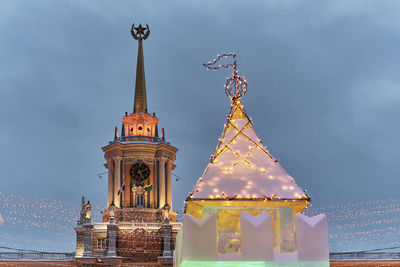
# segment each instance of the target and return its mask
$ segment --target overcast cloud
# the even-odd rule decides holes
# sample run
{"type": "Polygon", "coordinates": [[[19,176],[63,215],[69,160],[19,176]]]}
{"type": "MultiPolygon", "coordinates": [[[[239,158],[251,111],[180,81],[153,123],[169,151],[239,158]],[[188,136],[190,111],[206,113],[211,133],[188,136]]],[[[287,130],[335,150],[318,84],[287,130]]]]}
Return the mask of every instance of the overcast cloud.
{"type": "Polygon", "coordinates": [[[229,108],[229,100],[225,97],[223,87],[228,71],[210,72],[200,66],[220,53],[232,51],[238,54],[239,73],[247,78],[250,87],[244,99],[245,109],[253,121],[256,132],[272,153],[295,179],[297,184],[311,195],[314,204],[348,203],[373,199],[398,198],[399,178],[400,52],[400,1],[350,1],[346,0],[324,1],[91,1],[4,1],[0,2],[0,164],[1,170],[0,191],[18,194],[79,202],[82,194],[94,203],[105,206],[107,181],[95,175],[105,171],[103,154],[100,148],[113,138],[113,128],[120,125],[124,111],[132,112],[137,46],[129,31],[132,23],[149,23],[152,35],[144,43],[144,53],[149,112],[156,112],[168,140],[179,149],[174,173],[183,179],[174,183],[174,207],[180,210],[187,194],[203,171],[222,131],[229,108]]]}

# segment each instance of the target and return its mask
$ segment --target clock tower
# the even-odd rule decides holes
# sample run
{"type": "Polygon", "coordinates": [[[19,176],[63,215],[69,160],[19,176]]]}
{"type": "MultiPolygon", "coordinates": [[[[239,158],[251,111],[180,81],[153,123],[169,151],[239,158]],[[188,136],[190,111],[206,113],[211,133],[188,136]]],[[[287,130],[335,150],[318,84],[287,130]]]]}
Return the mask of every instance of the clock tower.
{"type": "Polygon", "coordinates": [[[134,39],[138,41],[138,51],[134,103],[132,113],[125,112],[120,130],[116,127],[114,138],[108,145],[102,148],[106,162],[105,166],[108,170],[108,182],[107,211],[103,213],[103,221],[108,221],[110,206],[114,209],[116,222],[120,221],[133,222],[157,222],[162,220],[162,210],[165,206],[170,208],[169,216],[171,221],[176,221],[176,216],[172,208],[172,193],[171,172],[175,167],[174,163],[176,156],[177,149],[166,141],[163,128],[159,136],[158,119],[155,115],[148,112],[143,51],[143,41],[147,39],[150,33],[148,25],[144,29],[141,24],[139,27],[132,26],[131,33],[134,39]]]}
{"type": "Polygon", "coordinates": [[[154,113],[149,113],[147,103],[143,52],[143,41],[147,39],[150,33],[149,26],[144,27],[132,25],[131,32],[134,39],[138,41],[138,49],[136,79],[133,108],[131,113],[125,112],[120,128],[115,127],[114,139],[102,148],[106,162],[104,165],[108,171],[107,209],[102,212],[102,222],[92,222],[91,215],[91,204],[82,198],[81,215],[75,228],[77,236],[75,256],[77,260],[77,266],[96,266],[96,259],[100,259],[109,266],[121,266],[126,263],[130,266],[172,266],[172,254],[175,244],[175,238],[180,224],[176,219],[177,215],[172,208],[172,193],[171,172],[174,168],[175,155],[178,149],[166,141],[164,129],[159,132],[158,119],[154,113]]]}

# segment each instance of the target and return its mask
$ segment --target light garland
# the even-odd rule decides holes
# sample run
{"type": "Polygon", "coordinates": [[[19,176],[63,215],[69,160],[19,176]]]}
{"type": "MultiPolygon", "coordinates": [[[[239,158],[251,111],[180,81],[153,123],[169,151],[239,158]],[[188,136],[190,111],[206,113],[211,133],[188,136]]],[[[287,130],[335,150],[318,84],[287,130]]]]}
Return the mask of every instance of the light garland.
{"type": "Polygon", "coordinates": [[[227,68],[232,67],[234,71],[233,72],[231,77],[227,77],[227,81],[224,87],[226,96],[230,98],[232,102],[239,100],[243,96],[244,96],[247,91],[247,80],[243,77],[238,75],[237,62],[237,58],[235,53],[226,53],[218,56],[212,62],[204,63],[203,66],[210,70],[217,70],[223,68],[227,68]],[[233,63],[223,65],[222,64],[215,66],[218,61],[223,58],[227,58],[232,56],[233,60],[233,63]],[[231,91],[234,90],[234,92],[231,91]]]}

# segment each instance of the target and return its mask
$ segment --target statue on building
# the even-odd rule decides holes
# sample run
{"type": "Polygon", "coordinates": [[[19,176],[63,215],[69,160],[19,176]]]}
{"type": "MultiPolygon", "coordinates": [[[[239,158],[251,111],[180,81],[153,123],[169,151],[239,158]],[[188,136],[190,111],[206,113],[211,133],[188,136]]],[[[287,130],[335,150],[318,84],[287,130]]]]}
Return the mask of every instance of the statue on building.
{"type": "Polygon", "coordinates": [[[86,197],[82,196],[81,205],[80,218],[78,221],[78,225],[86,224],[87,223],[91,223],[91,205],[90,201],[87,201],[87,203],[85,203],[85,198],[86,197]]]}
{"type": "Polygon", "coordinates": [[[91,219],[91,205],[89,200],[85,206],[85,218],[90,221],[91,219]]]}
{"type": "Polygon", "coordinates": [[[115,216],[115,210],[114,212],[115,208],[116,208],[114,203],[112,202],[109,208],[109,212],[110,218],[114,218],[115,216]]]}

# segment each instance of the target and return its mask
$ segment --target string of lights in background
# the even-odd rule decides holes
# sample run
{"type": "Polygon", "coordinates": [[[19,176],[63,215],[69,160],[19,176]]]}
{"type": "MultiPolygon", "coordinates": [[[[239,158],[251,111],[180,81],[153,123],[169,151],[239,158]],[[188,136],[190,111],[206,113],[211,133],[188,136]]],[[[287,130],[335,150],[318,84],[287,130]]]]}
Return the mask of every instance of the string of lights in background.
{"type": "Polygon", "coordinates": [[[330,251],[335,252],[357,251],[372,250],[382,248],[386,248],[394,246],[400,246],[400,199],[388,199],[386,200],[374,200],[343,205],[317,206],[315,204],[306,211],[307,216],[312,216],[321,213],[325,213],[328,218],[329,233],[330,251]]]}
{"type": "MultiPolygon", "coordinates": [[[[79,217],[80,207],[80,201],[71,202],[20,196],[12,194],[0,193],[0,240],[0,246],[39,251],[55,251],[70,252],[75,250],[75,234],[74,227],[79,217]]],[[[395,246],[400,246],[400,199],[390,199],[386,200],[374,200],[343,205],[319,206],[314,205],[305,212],[309,217],[324,212],[328,217],[330,250],[334,252],[359,251],[370,250],[395,246]]],[[[100,206],[92,205],[94,220],[100,221],[100,206]]]]}
{"type": "MultiPolygon", "coordinates": [[[[26,197],[13,194],[8,194],[0,192],[0,246],[46,251],[74,251],[76,234],[73,228],[79,218],[81,206],[80,199],[75,202],[69,202],[42,198],[26,197]]],[[[100,207],[92,204],[93,218],[97,221],[101,221],[100,207]]]]}

